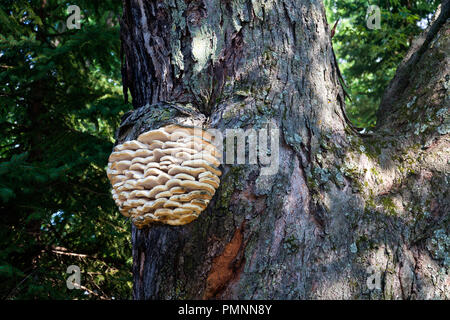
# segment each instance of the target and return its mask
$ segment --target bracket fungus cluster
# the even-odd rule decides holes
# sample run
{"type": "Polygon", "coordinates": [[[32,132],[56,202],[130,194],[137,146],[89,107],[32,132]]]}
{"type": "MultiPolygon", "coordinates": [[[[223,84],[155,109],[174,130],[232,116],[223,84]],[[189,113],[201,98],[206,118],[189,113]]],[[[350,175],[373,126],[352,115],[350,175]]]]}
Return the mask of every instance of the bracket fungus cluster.
{"type": "Polygon", "coordinates": [[[159,129],[146,132],[142,134],[135,140],[127,141],[115,147],[109,158],[107,174],[112,186],[112,196],[124,216],[131,217],[132,222],[139,228],[154,222],[159,222],[171,225],[181,225],[189,223],[196,219],[203,210],[205,210],[219,185],[221,172],[218,168],[221,155],[213,144],[211,135],[199,128],[191,128],[174,125],[168,125],[159,129]]]}

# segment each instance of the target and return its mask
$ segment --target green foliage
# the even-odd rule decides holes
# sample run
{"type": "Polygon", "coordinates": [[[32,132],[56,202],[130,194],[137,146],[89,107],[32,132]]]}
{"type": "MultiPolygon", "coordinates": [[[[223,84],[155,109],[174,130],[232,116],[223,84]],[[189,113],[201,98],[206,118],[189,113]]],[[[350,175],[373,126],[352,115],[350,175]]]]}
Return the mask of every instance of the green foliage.
{"type": "Polygon", "coordinates": [[[330,29],[338,18],[340,19],[333,41],[333,46],[345,81],[348,86],[347,90],[352,100],[347,100],[347,111],[351,120],[359,127],[369,127],[376,124],[376,111],[378,107],[384,90],[394,75],[397,67],[405,55],[414,37],[421,33],[428,24],[431,17],[440,1],[432,0],[420,0],[416,1],[404,0],[383,0],[375,1],[353,0],[325,0],[330,29]],[[367,10],[370,5],[377,5],[381,11],[380,29],[369,29],[366,22],[367,10]]]}
{"type": "Polygon", "coordinates": [[[108,156],[112,148],[112,138],[123,113],[131,108],[123,102],[120,83],[120,42],[118,22],[122,1],[73,1],[69,4],[78,5],[82,11],[81,29],[67,30],[66,25],[68,2],[53,0],[42,1],[5,0],[0,3],[0,240],[0,297],[4,299],[66,299],[131,298],[131,251],[129,223],[118,212],[110,195],[110,187],[105,171],[108,156]],[[71,264],[79,266],[82,272],[81,281],[84,290],[70,290],[66,288],[67,268],[71,264]]]}

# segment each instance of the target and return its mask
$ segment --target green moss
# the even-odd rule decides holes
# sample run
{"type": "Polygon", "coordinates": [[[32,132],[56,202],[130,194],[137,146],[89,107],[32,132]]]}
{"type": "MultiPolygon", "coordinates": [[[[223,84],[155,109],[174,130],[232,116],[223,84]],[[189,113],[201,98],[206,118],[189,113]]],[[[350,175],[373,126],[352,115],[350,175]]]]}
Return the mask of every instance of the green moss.
{"type": "Polygon", "coordinates": [[[172,115],[170,111],[168,110],[166,110],[162,112],[159,118],[159,121],[166,121],[171,119],[172,117],[172,115]]]}
{"type": "Polygon", "coordinates": [[[296,238],[292,235],[288,236],[290,237],[285,238],[283,246],[284,249],[288,250],[289,254],[294,254],[298,252],[299,248],[298,239],[296,238]]]}
{"type": "Polygon", "coordinates": [[[239,181],[243,173],[243,166],[239,165],[237,166],[233,166],[222,180],[220,186],[220,195],[217,201],[215,206],[216,210],[224,212],[228,212],[228,209],[230,205],[230,201],[233,193],[236,189],[242,188],[239,181]]]}
{"type": "Polygon", "coordinates": [[[365,187],[362,181],[364,181],[363,177],[363,173],[359,172],[358,167],[351,162],[346,159],[346,161],[341,168],[341,171],[343,175],[351,180],[352,185],[352,189],[357,192],[366,190],[365,189],[365,187]]]}
{"type": "Polygon", "coordinates": [[[364,214],[371,214],[376,211],[376,204],[374,199],[372,195],[370,195],[368,199],[365,201],[364,214]]]}
{"type": "Polygon", "coordinates": [[[381,203],[386,213],[387,213],[392,216],[397,216],[398,214],[396,210],[397,209],[398,209],[395,205],[391,197],[386,196],[381,199],[381,203]]]}
{"type": "Polygon", "coordinates": [[[427,246],[428,249],[431,253],[434,259],[441,261],[445,268],[450,268],[450,257],[449,253],[450,249],[450,238],[445,229],[439,229],[434,231],[433,235],[431,238],[431,240],[427,246]]]}

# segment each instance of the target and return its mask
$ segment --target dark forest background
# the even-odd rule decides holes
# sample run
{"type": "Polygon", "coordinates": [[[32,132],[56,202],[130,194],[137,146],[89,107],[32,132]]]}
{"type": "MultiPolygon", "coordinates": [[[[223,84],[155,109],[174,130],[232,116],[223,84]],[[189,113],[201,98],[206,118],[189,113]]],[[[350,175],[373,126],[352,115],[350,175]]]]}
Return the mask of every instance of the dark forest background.
{"type": "MultiPolygon", "coordinates": [[[[0,298],[5,299],[130,299],[132,285],[131,264],[130,222],[118,213],[110,194],[110,187],[105,171],[108,157],[114,142],[114,133],[123,114],[131,109],[131,104],[124,102],[121,81],[121,64],[119,26],[122,1],[108,0],[71,1],[69,5],[78,5],[81,11],[80,29],[68,29],[66,22],[71,13],[67,11],[69,2],[56,0],[0,0],[0,284],[0,298]],[[69,290],[66,285],[66,270],[69,265],[78,265],[82,271],[81,290],[69,290]]],[[[368,129],[376,125],[376,112],[383,92],[414,37],[427,27],[439,1],[388,0],[384,1],[342,0],[324,0],[330,29],[339,18],[339,23],[332,41],[350,99],[347,99],[347,113],[356,126],[368,129]],[[381,8],[381,29],[367,29],[366,17],[369,3],[381,8]]]]}

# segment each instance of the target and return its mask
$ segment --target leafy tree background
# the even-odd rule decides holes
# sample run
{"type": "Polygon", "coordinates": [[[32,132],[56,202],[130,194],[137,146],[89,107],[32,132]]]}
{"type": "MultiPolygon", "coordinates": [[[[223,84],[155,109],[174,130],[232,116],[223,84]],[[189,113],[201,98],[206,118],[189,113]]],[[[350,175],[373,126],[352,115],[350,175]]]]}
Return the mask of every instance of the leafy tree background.
{"type": "MultiPolygon", "coordinates": [[[[129,221],[119,214],[110,195],[110,186],[105,173],[108,157],[113,145],[114,133],[123,114],[131,109],[131,105],[124,103],[121,86],[119,20],[122,2],[113,0],[93,1],[71,1],[69,5],[78,5],[82,11],[81,29],[68,30],[66,26],[68,2],[57,0],[1,0],[0,5],[0,281],[0,298],[5,299],[118,299],[131,298],[131,250],[129,221]],[[67,266],[74,264],[82,269],[82,290],[70,290],[66,288],[67,266]]],[[[370,3],[360,0],[325,0],[330,27],[339,17],[340,21],[333,43],[352,101],[347,100],[349,117],[359,126],[368,127],[376,123],[375,113],[383,91],[414,37],[427,25],[430,15],[438,5],[438,1],[381,1],[370,3]],[[381,6],[381,30],[369,30],[366,26],[366,13],[369,3],[381,6]]]]}
{"type": "Polygon", "coordinates": [[[346,90],[352,100],[346,100],[348,117],[359,127],[367,128],[376,125],[376,113],[384,90],[394,75],[397,67],[402,60],[415,36],[419,35],[428,25],[432,16],[440,2],[435,0],[380,0],[376,1],[358,0],[325,0],[328,21],[331,29],[335,21],[339,21],[333,41],[333,45],[343,77],[347,86],[346,90]],[[369,29],[366,22],[369,5],[377,5],[380,9],[381,16],[380,29],[369,29]]]}
{"type": "Polygon", "coordinates": [[[81,29],[68,30],[66,26],[68,3],[63,1],[11,1],[1,1],[0,10],[0,89],[0,206],[1,214],[0,243],[0,296],[5,299],[18,299],[131,298],[131,267],[130,228],[128,222],[118,213],[109,193],[109,183],[104,171],[113,144],[114,131],[118,125],[122,114],[131,108],[124,103],[121,91],[119,18],[122,1],[71,1],[82,9],[81,29]],[[87,290],[68,290],[66,286],[66,269],[70,264],[78,265],[83,272],[81,283],[87,290]]]}

